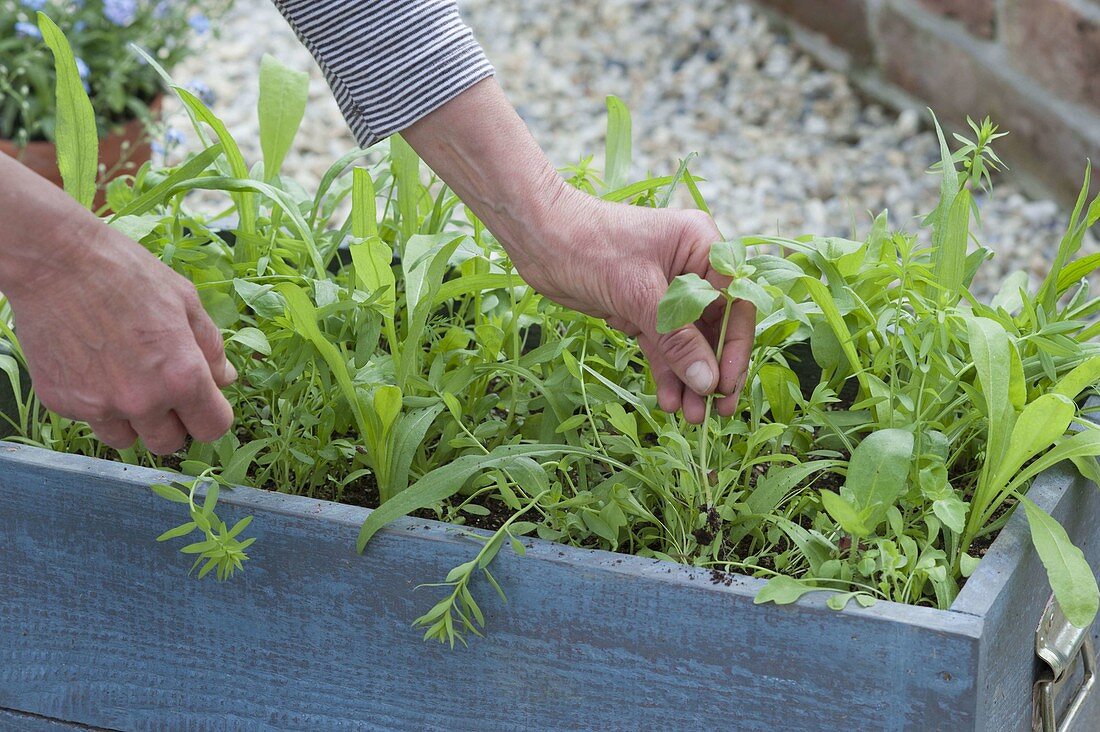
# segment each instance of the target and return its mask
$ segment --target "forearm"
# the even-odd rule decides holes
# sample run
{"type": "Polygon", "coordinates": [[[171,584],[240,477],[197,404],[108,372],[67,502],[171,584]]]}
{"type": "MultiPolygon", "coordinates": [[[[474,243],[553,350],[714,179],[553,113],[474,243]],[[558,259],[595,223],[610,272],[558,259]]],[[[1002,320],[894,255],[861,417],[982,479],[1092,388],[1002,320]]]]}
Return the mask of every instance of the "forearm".
{"type": "Polygon", "coordinates": [[[568,192],[565,184],[508,101],[494,78],[480,82],[405,130],[402,135],[432,169],[447,183],[494,234],[520,267],[538,262],[542,253],[538,245],[554,208],[568,192]]]}
{"type": "Polygon", "coordinates": [[[64,192],[7,155],[0,154],[0,229],[0,292],[14,298],[34,291],[38,284],[49,277],[50,273],[67,267],[72,253],[79,247],[89,247],[88,239],[101,225],[97,218],[64,192]]]}
{"type": "Polygon", "coordinates": [[[352,2],[345,0],[272,0],[319,63],[351,130],[364,148],[393,133],[403,129],[479,81],[493,74],[493,68],[468,27],[461,21],[455,0],[376,0],[352,2]]]}

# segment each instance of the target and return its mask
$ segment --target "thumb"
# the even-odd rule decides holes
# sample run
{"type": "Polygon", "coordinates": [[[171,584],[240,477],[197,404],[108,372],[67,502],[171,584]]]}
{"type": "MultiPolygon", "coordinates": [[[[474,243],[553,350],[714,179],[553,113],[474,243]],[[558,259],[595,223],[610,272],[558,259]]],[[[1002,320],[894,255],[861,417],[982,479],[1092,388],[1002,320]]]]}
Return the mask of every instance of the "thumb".
{"type": "Polygon", "coordinates": [[[220,332],[197,299],[188,308],[189,321],[197,343],[210,369],[211,374],[216,384],[221,388],[227,387],[235,381],[237,377],[236,370],[226,357],[224,350],[224,342],[220,332]]]}
{"type": "Polygon", "coordinates": [[[640,311],[645,313],[644,322],[639,324],[645,337],[654,345],[657,357],[662,359],[683,384],[701,397],[713,392],[717,385],[719,374],[717,359],[707,339],[695,324],[690,324],[667,333],[658,333],[656,329],[657,321],[657,305],[667,286],[660,277],[656,277],[649,287],[647,294],[648,304],[640,311]]]}

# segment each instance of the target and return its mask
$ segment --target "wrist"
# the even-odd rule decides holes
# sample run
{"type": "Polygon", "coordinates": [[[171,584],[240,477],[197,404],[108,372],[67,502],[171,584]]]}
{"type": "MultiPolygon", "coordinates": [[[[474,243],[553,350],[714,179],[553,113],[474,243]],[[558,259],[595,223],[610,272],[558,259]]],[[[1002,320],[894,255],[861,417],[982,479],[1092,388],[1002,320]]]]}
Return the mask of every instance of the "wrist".
{"type": "Polygon", "coordinates": [[[102,273],[111,262],[116,261],[119,254],[113,231],[89,213],[75,221],[67,219],[36,231],[25,244],[19,256],[5,257],[0,290],[14,304],[31,300],[38,296],[53,297],[74,287],[91,282],[97,272],[102,273]]]}
{"type": "Polygon", "coordinates": [[[6,184],[0,187],[0,219],[6,223],[0,233],[0,291],[10,300],[31,298],[49,282],[76,268],[78,256],[102,246],[103,233],[107,229],[96,216],[81,206],[63,191],[7,156],[0,154],[0,173],[6,184]]]}

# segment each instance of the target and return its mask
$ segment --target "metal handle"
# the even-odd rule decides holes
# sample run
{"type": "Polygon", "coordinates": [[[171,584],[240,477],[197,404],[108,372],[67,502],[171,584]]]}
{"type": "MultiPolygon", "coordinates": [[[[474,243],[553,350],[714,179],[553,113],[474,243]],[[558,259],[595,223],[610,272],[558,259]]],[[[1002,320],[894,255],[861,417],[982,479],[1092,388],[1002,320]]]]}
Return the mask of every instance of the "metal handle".
{"type": "Polygon", "coordinates": [[[1036,728],[1044,732],[1070,732],[1096,682],[1096,659],[1089,629],[1079,629],[1069,623],[1053,596],[1048,601],[1036,633],[1036,652],[1049,668],[1050,676],[1036,682],[1036,728]],[[1083,671],[1083,677],[1063,718],[1058,721],[1055,709],[1055,701],[1073,676],[1079,658],[1083,671]]]}

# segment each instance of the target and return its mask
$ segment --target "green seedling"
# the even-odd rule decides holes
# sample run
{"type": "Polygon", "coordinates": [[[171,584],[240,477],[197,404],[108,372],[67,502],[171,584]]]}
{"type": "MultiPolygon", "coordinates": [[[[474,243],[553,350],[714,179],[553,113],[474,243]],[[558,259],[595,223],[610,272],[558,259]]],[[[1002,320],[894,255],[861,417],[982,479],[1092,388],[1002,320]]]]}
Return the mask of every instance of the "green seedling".
{"type": "MultiPolygon", "coordinates": [[[[674,279],[660,305],[658,327],[665,332],[691,324],[711,307],[729,318],[732,302],[747,300],[756,308],[756,341],[735,414],[723,420],[710,410],[699,429],[657,409],[652,381],[637,343],[601,322],[543,300],[522,281],[497,241],[401,140],[342,157],[312,191],[284,175],[304,91],[304,78],[267,59],[261,70],[262,161],[247,161],[223,124],[201,101],[177,90],[194,121],[201,149],[171,168],[144,167],[107,190],[114,225],[195,284],[241,377],[226,393],[237,416],[233,433],[210,445],[194,443],[171,464],[189,477],[153,490],[189,512],[163,539],[198,532],[196,572],[226,579],[245,564],[244,522],[228,527],[215,515],[216,489],[199,505],[196,486],[244,484],[371,506],[357,545],[365,554],[386,522],[411,513],[489,530],[469,558],[445,578],[434,608],[419,619],[428,636],[452,644],[486,628],[474,578],[494,579],[491,563],[505,544],[526,536],[768,578],[758,602],[792,602],[808,592],[828,592],[831,608],[884,600],[946,608],[979,565],[980,550],[1022,504],[1055,593],[1071,621],[1086,626],[1096,614],[1097,587],[1091,570],[1060,525],[1024,497],[1035,474],[1065,460],[1096,481],[1100,431],[1088,418],[1100,373],[1100,298],[1091,297],[1087,278],[1100,264],[1100,255],[1079,256],[1087,230],[1100,218],[1100,199],[1087,200],[1088,179],[1047,278],[1033,290],[1025,273],[1012,275],[989,304],[971,294],[971,284],[991,253],[975,244],[978,199],[1001,164],[990,146],[1001,134],[986,120],[952,150],[941,132],[940,203],[927,219],[928,236],[892,229],[884,212],[851,238],[755,236],[716,243],[709,254],[714,283],[691,274],[674,279]],[[231,232],[189,209],[188,195],[197,190],[220,193],[237,224],[231,232]]],[[[140,447],[117,454],[96,441],[88,426],[45,411],[25,382],[25,362],[6,303],[0,305],[0,335],[10,351],[0,361],[17,406],[5,419],[18,441],[59,450],[164,467],[140,447]]],[[[671,174],[631,181],[630,113],[613,99],[603,176],[586,160],[567,171],[572,185],[611,201],[644,206],[667,205],[678,191],[705,211],[688,156],[671,174]]],[[[88,120],[76,113],[59,116],[58,139],[74,195],[88,199],[88,120]]],[[[58,56],[59,94],[76,110],[80,89],[60,38],[47,34],[58,56]]]]}

